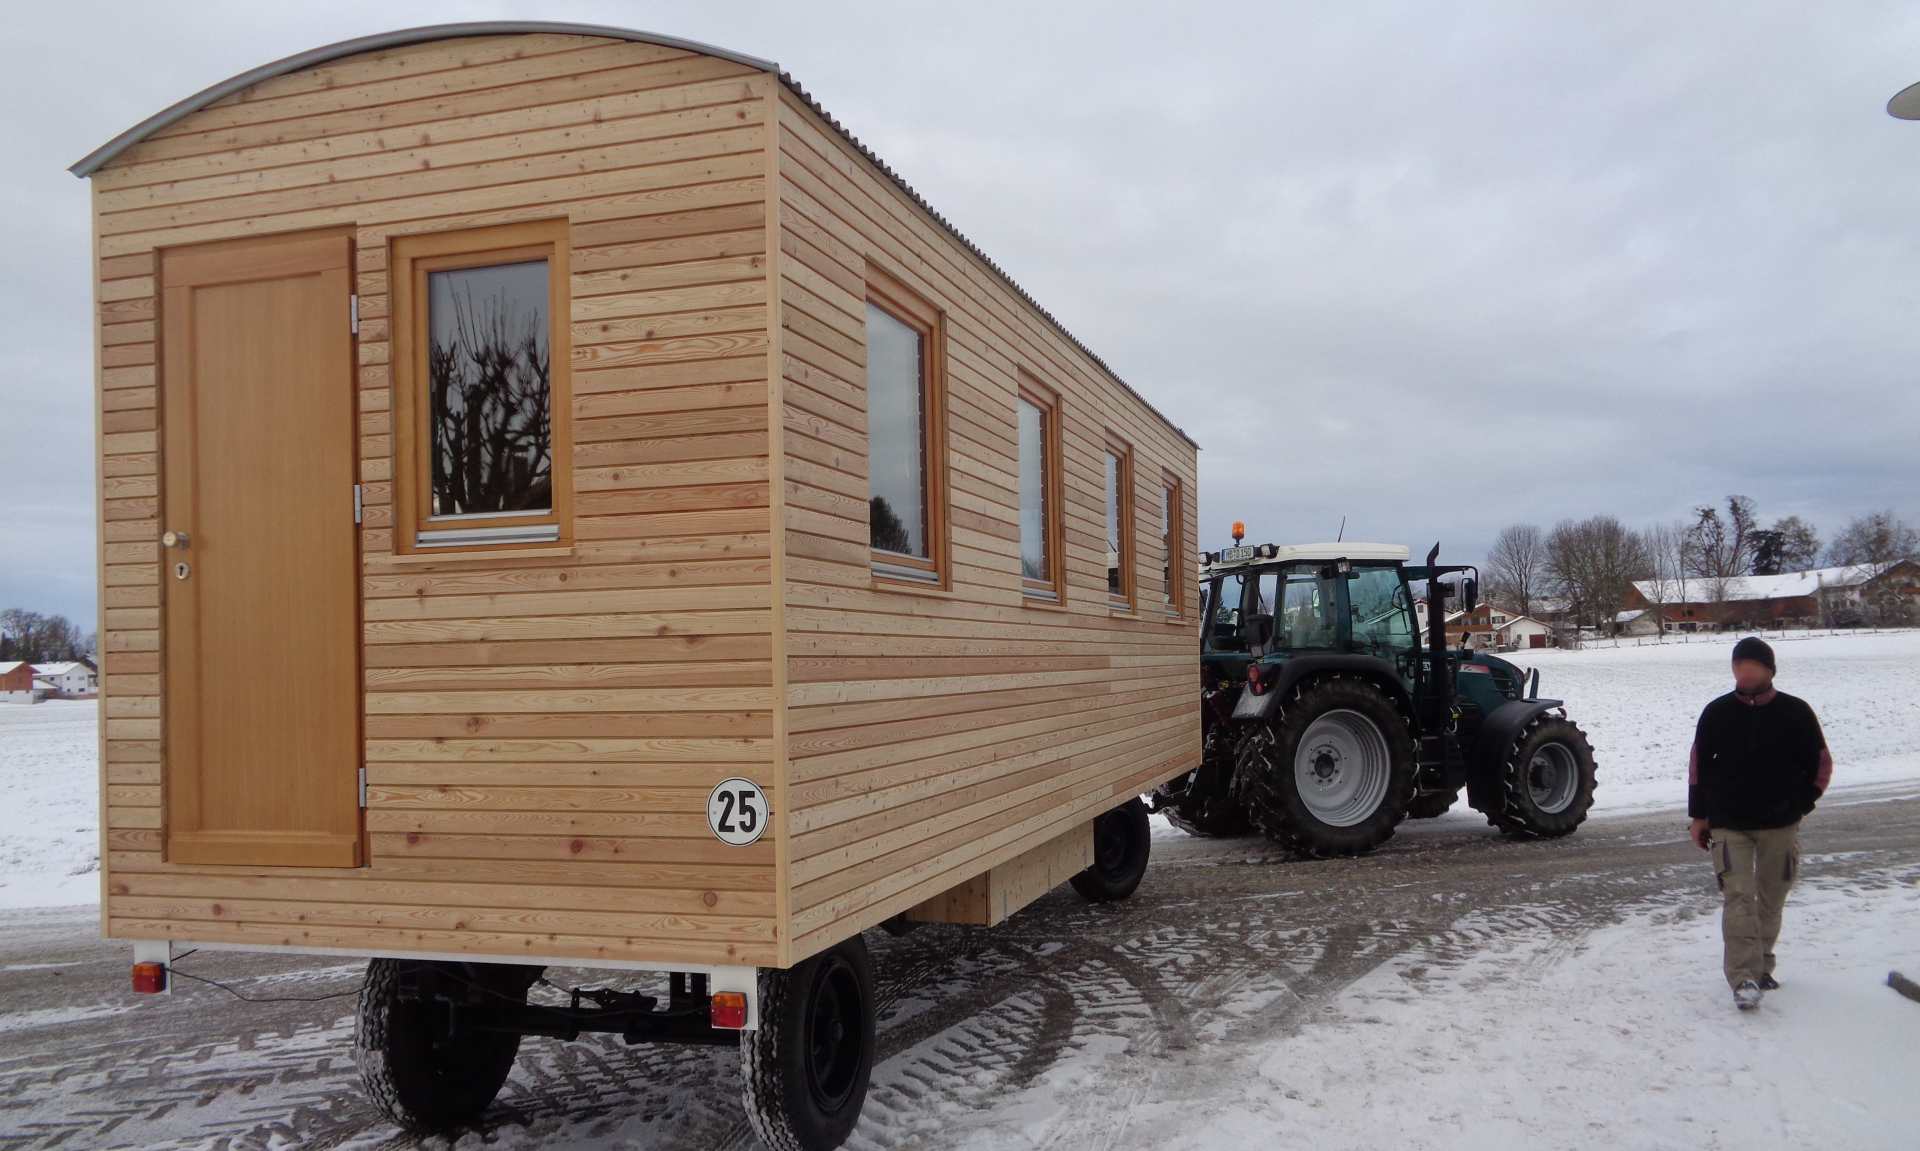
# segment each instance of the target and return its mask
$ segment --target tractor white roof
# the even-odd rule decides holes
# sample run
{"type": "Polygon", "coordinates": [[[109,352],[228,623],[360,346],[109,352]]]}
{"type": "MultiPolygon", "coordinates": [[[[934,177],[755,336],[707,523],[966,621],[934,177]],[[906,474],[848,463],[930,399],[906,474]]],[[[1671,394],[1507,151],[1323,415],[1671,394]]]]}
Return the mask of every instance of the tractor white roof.
{"type": "Polygon", "coordinates": [[[1362,561],[1407,562],[1410,554],[1407,546],[1360,542],[1329,542],[1305,544],[1253,546],[1254,555],[1244,559],[1221,561],[1213,565],[1220,568],[1252,564],[1264,565],[1299,561],[1312,562],[1327,562],[1343,559],[1362,561]]]}

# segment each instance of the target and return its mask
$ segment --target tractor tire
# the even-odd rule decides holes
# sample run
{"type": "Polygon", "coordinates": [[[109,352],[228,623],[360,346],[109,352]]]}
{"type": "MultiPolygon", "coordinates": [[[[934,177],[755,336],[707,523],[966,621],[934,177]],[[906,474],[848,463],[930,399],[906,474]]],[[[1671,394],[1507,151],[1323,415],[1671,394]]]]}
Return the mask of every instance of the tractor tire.
{"type": "Polygon", "coordinates": [[[1415,746],[1406,717],[1383,691],[1366,680],[1337,674],[1318,677],[1294,689],[1262,728],[1251,731],[1241,744],[1235,771],[1235,792],[1244,798],[1253,823],[1270,839],[1297,854],[1317,858],[1364,854],[1387,841],[1406,814],[1415,779],[1415,746]]]}
{"type": "Polygon", "coordinates": [[[1542,714],[1527,723],[1503,756],[1495,801],[1485,813],[1491,826],[1509,834],[1529,838],[1553,838],[1570,834],[1583,823],[1591,807],[1597,783],[1594,754],[1584,733],[1570,720],[1542,714]]]}
{"type": "Polygon", "coordinates": [[[408,1133],[419,1135],[447,1132],[473,1123],[492,1103],[513,1067],[521,1036],[471,1031],[452,1038],[448,1033],[450,1007],[434,997],[443,994],[463,1000],[477,987],[486,995],[524,1002],[531,979],[515,977],[520,968],[493,972],[488,965],[471,965],[378,958],[371,960],[359,998],[354,1045],[355,1062],[368,1097],[384,1116],[408,1133]]]}
{"type": "Polygon", "coordinates": [[[1120,901],[1132,895],[1144,877],[1150,855],[1151,829],[1145,804],[1137,797],[1095,818],[1093,832],[1093,863],[1070,878],[1071,885],[1087,902],[1098,903],[1120,901]]]}
{"type": "Polygon", "coordinates": [[[759,974],[760,1029],[741,1033],[744,1106],[750,1127],[771,1151],[831,1151],[844,1143],[857,1124],[868,1089],[876,1048],[876,996],[872,965],[864,941],[858,933],[788,969],[762,969],[759,974]]]}
{"type": "Polygon", "coordinates": [[[1414,795],[1408,806],[1407,819],[1425,819],[1436,818],[1446,814],[1459,799],[1460,789],[1456,788],[1449,791],[1414,795]]]}

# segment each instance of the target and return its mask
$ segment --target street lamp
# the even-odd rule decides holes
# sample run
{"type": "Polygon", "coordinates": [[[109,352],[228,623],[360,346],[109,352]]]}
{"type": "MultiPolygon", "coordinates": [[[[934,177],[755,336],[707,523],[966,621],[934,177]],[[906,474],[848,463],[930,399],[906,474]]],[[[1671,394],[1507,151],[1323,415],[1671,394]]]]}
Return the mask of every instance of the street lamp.
{"type": "Polygon", "coordinates": [[[1890,98],[1887,107],[1888,113],[1894,117],[1907,120],[1920,120],[1920,83],[1916,83],[1905,88],[1890,98]]]}

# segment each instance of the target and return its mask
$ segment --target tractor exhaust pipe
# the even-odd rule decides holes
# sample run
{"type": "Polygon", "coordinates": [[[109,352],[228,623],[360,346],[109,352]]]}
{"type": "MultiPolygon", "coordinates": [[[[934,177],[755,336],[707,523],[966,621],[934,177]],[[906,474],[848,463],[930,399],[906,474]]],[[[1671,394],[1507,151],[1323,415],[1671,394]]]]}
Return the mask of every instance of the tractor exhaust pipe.
{"type": "MultiPolygon", "coordinates": [[[[1434,713],[1429,719],[1436,724],[1443,724],[1451,709],[1453,696],[1446,630],[1447,600],[1449,588],[1437,575],[1429,574],[1428,584],[1428,639],[1431,688],[1426,694],[1434,713]]],[[[1437,540],[1425,559],[1430,573],[1436,568],[1441,546],[1437,540]]]]}

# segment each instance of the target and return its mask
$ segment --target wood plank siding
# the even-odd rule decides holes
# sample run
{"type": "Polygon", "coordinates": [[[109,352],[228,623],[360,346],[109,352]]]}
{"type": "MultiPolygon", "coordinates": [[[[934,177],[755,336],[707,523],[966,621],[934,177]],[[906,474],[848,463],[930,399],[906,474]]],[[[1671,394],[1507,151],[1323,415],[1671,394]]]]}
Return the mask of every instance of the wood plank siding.
{"type": "MultiPolygon", "coordinates": [[[[1160,505],[1163,473],[1178,477],[1185,525],[1194,523],[1194,446],[1075,345],[788,88],[781,89],[777,117],[779,341],[785,550],[783,578],[792,929],[797,957],[900,913],[1193,766],[1199,751],[1197,604],[1186,587],[1177,614],[1164,610],[1160,505]],[[865,437],[864,278],[872,265],[944,314],[952,581],[945,592],[875,582],[870,571],[865,437]],[[1065,597],[1054,606],[1024,593],[1019,546],[1015,411],[1022,375],[1060,397],[1064,474],[1065,597]],[[1133,448],[1136,610],[1116,613],[1108,604],[1104,448],[1116,436],[1133,448]]],[[[1197,545],[1189,529],[1177,554],[1191,558],[1197,545]]]]}
{"type": "Polygon", "coordinates": [[[100,458],[104,925],[109,936],[383,953],[436,952],[652,963],[786,965],[1025,853],[1198,760],[1197,590],[1181,579],[1177,612],[1163,606],[1162,493],[1177,486],[1180,564],[1195,555],[1195,448],[945,227],[776,74],[678,45],[534,32],[425,41],[339,58],[261,81],[162,126],[93,171],[100,458]],[[350,229],[359,321],[355,358],[365,830],[363,867],[193,866],[163,859],[166,742],[161,523],[160,253],[185,245],[319,229],[350,229]],[[400,236],[554,219],[567,221],[571,531],[553,546],[436,553],[396,548],[389,247],[400,236]],[[945,357],[947,586],[921,590],[876,583],[870,561],[865,433],[864,292],[873,265],[941,311],[945,357]],[[1015,404],[1023,379],[1058,397],[1064,495],[1062,597],[1049,605],[1024,594],[1019,545],[1015,404]],[[1132,611],[1109,606],[1103,453],[1117,440],[1132,452],[1132,611]],[[761,782],[775,806],[769,834],[745,849],[720,844],[706,826],[707,793],[731,775],[761,782]]]}

